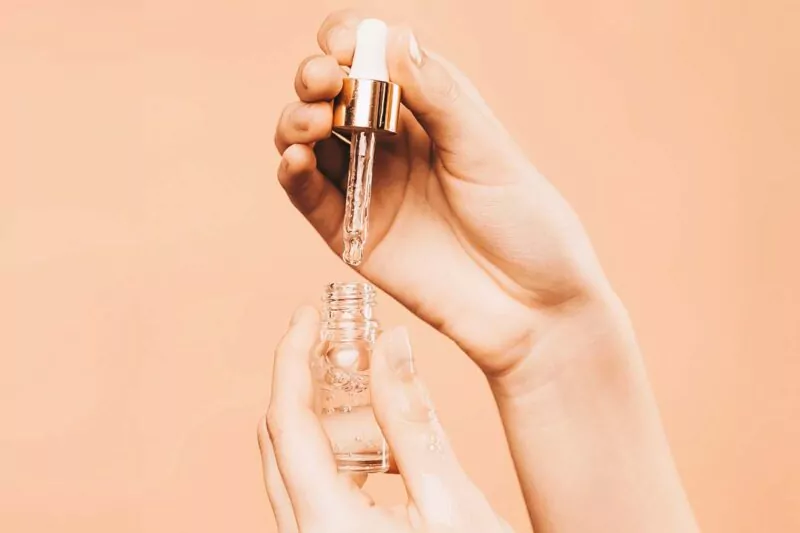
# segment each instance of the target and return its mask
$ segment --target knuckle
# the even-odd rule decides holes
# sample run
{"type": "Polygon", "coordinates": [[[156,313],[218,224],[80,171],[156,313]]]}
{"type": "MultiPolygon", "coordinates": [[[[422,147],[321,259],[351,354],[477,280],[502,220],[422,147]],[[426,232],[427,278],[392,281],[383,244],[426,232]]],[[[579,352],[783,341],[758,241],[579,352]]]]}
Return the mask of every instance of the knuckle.
{"type": "Polygon", "coordinates": [[[461,97],[461,90],[459,84],[450,76],[443,76],[442,82],[439,89],[439,95],[443,103],[448,104],[453,104],[461,97]]]}
{"type": "Polygon", "coordinates": [[[278,121],[278,131],[286,127],[287,121],[293,109],[297,104],[293,102],[284,106],[284,107],[281,111],[278,121]]]}
{"type": "Polygon", "coordinates": [[[454,103],[461,98],[463,89],[457,79],[453,77],[447,69],[437,62],[429,62],[424,68],[428,70],[429,86],[431,95],[439,105],[443,107],[454,103]]]}
{"type": "Polygon", "coordinates": [[[301,132],[307,132],[313,119],[308,107],[296,104],[294,104],[288,114],[288,122],[292,131],[301,132]]]}
{"type": "Polygon", "coordinates": [[[288,104],[282,110],[278,120],[275,132],[274,139],[276,146],[282,151],[286,146],[286,141],[287,135],[291,130],[291,116],[295,107],[295,104],[288,104]]]}
{"type": "Polygon", "coordinates": [[[299,103],[291,108],[288,112],[286,131],[296,138],[298,142],[306,142],[308,138],[317,138],[326,135],[326,132],[331,129],[332,117],[332,108],[330,104],[326,102],[320,102],[311,104],[299,103]]]}

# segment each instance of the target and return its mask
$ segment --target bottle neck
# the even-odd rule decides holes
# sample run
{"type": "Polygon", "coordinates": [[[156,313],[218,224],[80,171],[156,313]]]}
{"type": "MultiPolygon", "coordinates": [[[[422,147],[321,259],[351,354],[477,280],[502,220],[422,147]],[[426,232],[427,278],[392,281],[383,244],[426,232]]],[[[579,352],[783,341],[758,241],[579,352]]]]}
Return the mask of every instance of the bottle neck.
{"type": "Polygon", "coordinates": [[[374,318],[375,290],[369,283],[334,283],[327,286],[323,298],[323,309],[321,325],[322,335],[329,340],[355,340],[359,339],[374,340],[379,328],[379,322],[374,318]]]}

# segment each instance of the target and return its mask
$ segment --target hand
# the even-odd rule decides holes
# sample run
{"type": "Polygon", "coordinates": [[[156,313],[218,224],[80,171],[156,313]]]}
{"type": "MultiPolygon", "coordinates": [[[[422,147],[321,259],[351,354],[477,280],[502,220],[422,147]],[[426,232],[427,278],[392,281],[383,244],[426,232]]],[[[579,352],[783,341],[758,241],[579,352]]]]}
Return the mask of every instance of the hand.
{"type": "Polygon", "coordinates": [[[272,395],[267,417],[260,424],[258,433],[266,487],[280,533],[346,533],[452,532],[497,533],[512,531],[492,510],[484,497],[468,478],[458,463],[437,419],[423,385],[415,373],[409,341],[404,329],[400,328],[383,335],[376,344],[371,368],[372,399],[376,417],[385,436],[409,496],[408,504],[392,508],[378,507],[361,489],[366,477],[354,477],[338,472],[328,440],[312,408],[313,389],[308,359],[318,334],[318,315],[314,309],[303,307],[296,312],[288,331],[277,349],[274,366],[272,395]]]}
{"type": "MultiPolygon", "coordinates": [[[[518,366],[547,327],[564,315],[610,293],[580,222],[562,197],[535,169],[491,113],[469,82],[444,60],[421,49],[409,28],[391,27],[387,50],[390,78],[403,89],[403,105],[399,135],[380,143],[376,159],[367,253],[359,270],[363,275],[460,345],[488,375],[501,375],[518,366]]],[[[331,134],[332,110],[331,101],[340,91],[344,74],[341,66],[351,64],[359,16],[349,11],[330,15],[319,30],[318,43],[325,54],[309,58],[300,65],[295,84],[300,101],[286,107],[278,124],[275,141],[282,157],[278,178],[296,207],[306,217],[335,252],[342,253],[343,188],[346,182],[348,146],[331,134]]]]}
{"type": "MultiPolygon", "coordinates": [[[[376,160],[367,253],[359,269],[364,276],[456,342],[485,372],[496,400],[534,527],[537,532],[564,531],[696,531],[693,516],[672,460],[632,328],[623,307],[608,284],[578,218],[557,191],[537,172],[462,74],[436,55],[423,52],[408,28],[392,27],[387,48],[390,78],[404,90],[399,134],[379,145],[376,160]]],[[[275,140],[282,157],[278,178],[293,203],[337,254],[342,252],[343,189],[348,159],[347,145],[331,135],[332,99],[341,91],[344,67],[352,61],[358,16],[351,11],[330,15],[317,34],[323,54],[303,61],[294,82],[300,102],[288,105],[280,119],[275,140]]]]}

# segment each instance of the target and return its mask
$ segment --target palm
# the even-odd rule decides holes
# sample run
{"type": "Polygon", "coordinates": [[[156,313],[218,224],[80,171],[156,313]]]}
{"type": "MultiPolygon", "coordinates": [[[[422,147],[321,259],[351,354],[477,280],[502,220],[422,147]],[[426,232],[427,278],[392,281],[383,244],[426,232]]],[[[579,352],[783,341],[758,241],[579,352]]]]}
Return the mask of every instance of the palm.
{"type": "MultiPolygon", "coordinates": [[[[424,131],[410,114],[404,114],[402,134],[390,142],[380,144],[376,160],[366,258],[358,270],[423,319],[440,329],[460,344],[487,370],[499,370],[514,362],[497,358],[497,353],[508,353],[508,339],[517,340],[529,330],[530,308],[570,297],[568,284],[558,285],[557,277],[567,274],[570,267],[570,257],[543,256],[540,251],[552,237],[554,222],[533,205],[531,187],[549,193],[532,167],[518,154],[502,159],[502,163],[474,171],[475,166],[438,152],[424,131]],[[503,316],[505,335],[482,333],[487,321],[497,321],[497,316],[503,316]],[[499,338],[505,339],[506,346],[497,345],[499,338]],[[494,354],[492,360],[482,354],[494,354]]],[[[330,166],[321,160],[320,167],[330,166]]]]}
{"type": "MultiPolygon", "coordinates": [[[[417,64],[410,59],[408,35],[394,41],[387,54],[392,79],[404,89],[400,134],[378,144],[370,219],[365,258],[358,271],[422,318],[457,342],[486,371],[501,371],[515,362],[514,348],[526,347],[535,318],[582,293],[590,279],[603,279],[576,216],[558,194],[533,168],[469,83],[451,66],[429,54],[417,64]],[[486,333],[488,322],[493,324],[492,334],[486,333]]],[[[288,106],[279,124],[275,140],[284,157],[293,166],[279,171],[279,177],[297,206],[337,252],[342,250],[341,220],[344,201],[328,180],[341,183],[347,160],[346,145],[331,135],[331,100],[340,92],[343,74],[340,65],[352,59],[352,49],[313,59],[300,69],[296,87],[302,103],[288,106]]]]}
{"type": "MultiPolygon", "coordinates": [[[[390,507],[372,506],[360,512],[356,511],[352,514],[358,517],[359,528],[358,532],[371,533],[377,531],[385,533],[462,533],[474,531],[480,531],[484,533],[513,533],[512,529],[503,519],[491,513],[480,512],[470,516],[463,510],[446,523],[430,523],[430,519],[426,519],[413,503],[406,505],[398,505],[390,507]]],[[[369,496],[363,495],[365,500],[372,501],[369,496]]],[[[438,522],[444,522],[443,517],[439,517],[438,522]]]]}
{"type": "Polygon", "coordinates": [[[413,527],[410,518],[409,510],[404,506],[396,506],[391,508],[379,507],[372,507],[364,512],[365,516],[360,520],[361,526],[359,531],[368,532],[379,531],[389,533],[411,533],[419,530],[413,527]]]}

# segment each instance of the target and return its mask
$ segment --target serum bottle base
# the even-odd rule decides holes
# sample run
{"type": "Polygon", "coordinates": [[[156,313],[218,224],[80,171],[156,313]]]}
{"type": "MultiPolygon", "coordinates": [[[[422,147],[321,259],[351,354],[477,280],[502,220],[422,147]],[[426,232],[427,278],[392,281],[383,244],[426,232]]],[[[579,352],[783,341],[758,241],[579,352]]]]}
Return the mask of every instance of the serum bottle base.
{"type": "Polygon", "coordinates": [[[345,454],[334,454],[339,472],[356,473],[365,473],[369,474],[378,473],[386,473],[389,469],[389,462],[386,454],[380,453],[349,453],[345,454]]]}

